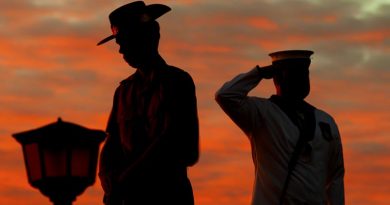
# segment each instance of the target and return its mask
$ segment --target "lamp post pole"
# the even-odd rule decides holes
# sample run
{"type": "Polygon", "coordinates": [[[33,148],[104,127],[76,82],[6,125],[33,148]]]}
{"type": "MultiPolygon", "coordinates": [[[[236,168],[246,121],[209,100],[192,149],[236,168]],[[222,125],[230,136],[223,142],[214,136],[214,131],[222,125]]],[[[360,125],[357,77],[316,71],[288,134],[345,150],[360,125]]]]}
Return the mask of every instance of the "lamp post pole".
{"type": "Polygon", "coordinates": [[[72,201],[65,199],[62,201],[54,202],[54,205],[72,205],[72,201]]]}

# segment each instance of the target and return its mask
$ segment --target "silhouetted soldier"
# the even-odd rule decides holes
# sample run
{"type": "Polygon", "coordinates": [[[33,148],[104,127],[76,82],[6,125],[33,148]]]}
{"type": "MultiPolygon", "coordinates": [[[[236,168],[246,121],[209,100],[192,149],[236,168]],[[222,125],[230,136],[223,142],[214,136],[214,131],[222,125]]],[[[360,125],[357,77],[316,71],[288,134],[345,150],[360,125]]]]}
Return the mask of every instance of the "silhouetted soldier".
{"type": "Polygon", "coordinates": [[[195,87],[191,76],[186,72],[178,68],[168,65],[158,53],[159,36],[159,25],[155,20],[170,10],[167,6],[159,4],[146,5],[141,0],[120,7],[112,12],[109,17],[113,34],[97,44],[99,45],[114,38],[120,47],[119,51],[127,63],[136,69],[135,73],[121,82],[115,93],[112,111],[108,122],[107,131],[109,135],[101,154],[99,176],[105,193],[104,204],[148,205],[155,204],[177,204],[190,205],[194,203],[192,188],[187,175],[187,167],[195,164],[198,160],[199,150],[198,122],[195,91],[195,87]]]}
{"type": "Polygon", "coordinates": [[[251,143],[253,160],[255,167],[255,181],[253,193],[252,204],[257,205],[263,204],[270,205],[284,204],[293,205],[323,205],[327,204],[334,205],[344,205],[344,185],[343,181],[344,173],[342,146],[338,129],[336,124],[331,116],[304,101],[310,90],[309,75],[310,56],[314,52],[301,50],[278,51],[270,54],[273,60],[272,66],[261,68],[257,66],[249,72],[239,75],[230,81],[224,84],[216,94],[216,100],[229,117],[245,132],[251,143]],[[256,87],[261,80],[273,78],[277,93],[268,99],[248,96],[249,91],[256,87]]]}

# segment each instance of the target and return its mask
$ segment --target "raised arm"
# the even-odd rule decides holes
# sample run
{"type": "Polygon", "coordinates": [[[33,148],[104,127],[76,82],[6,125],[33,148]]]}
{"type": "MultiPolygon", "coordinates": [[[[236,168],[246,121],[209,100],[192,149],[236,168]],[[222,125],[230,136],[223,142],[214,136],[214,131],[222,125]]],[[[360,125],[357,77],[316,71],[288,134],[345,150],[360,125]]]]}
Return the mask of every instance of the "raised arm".
{"type": "Polygon", "coordinates": [[[229,117],[248,135],[250,135],[252,128],[251,126],[255,116],[253,112],[255,108],[253,100],[249,97],[248,98],[248,93],[258,85],[260,81],[264,78],[268,79],[272,77],[271,69],[268,67],[261,68],[257,66],[246,73],[241,74],[235,77],[231,80],[227,82],[216,92],[215,97],[216,100],[220,106],[229,117]]]}

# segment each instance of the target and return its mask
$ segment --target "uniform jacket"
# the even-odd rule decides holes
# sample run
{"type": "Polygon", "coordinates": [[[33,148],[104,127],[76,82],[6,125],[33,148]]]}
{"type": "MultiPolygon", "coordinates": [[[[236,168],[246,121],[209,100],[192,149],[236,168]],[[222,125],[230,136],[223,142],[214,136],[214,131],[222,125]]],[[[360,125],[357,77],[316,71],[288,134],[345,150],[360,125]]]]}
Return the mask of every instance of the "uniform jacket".
{"type": "MultiPolygon", "coordinates": [[[[165,202],[161,197],[170,202],[178,195],[189,196],[184,201],[192,201],[192,190],[187,175],[186,168],[196,163],[199,153],[199,134],[195,88],[193,81],[189,74],[178,68],[168,65],[161,59],[152,81],[145,83],[138,71],[122,82],[115,92],[112,110],[107,126],[108,138],[101,152],[99,175],[106,195],[121,195],[120,198],[128,198],[128,200],[150,200],[154,198],[159,198],[160,203],[165,202]]],[[[184,205],[188,203],[181,201],[184,205]]]]}
{"type": "MultiPolygon", "coordinates": [[[[258,69],[255,68],[247,73],[241,74],[224,84],[216,94],[216,100],[229,117],[244,131],[251,142],[253,162],[255,166],[255,178],[252,201],[252,205],[278,205],[283,185],[287,175],[289,161],[299,138],[299,129],[281,109],[269,99],[248,96],[249,91],[256,87],[261,79],[258,69]]],[[[323,111],[315,108],[314,113],[315,122],[313,138],[307,144],[311,151],[308,155],[300,156],[291,177],[284,202],[290,205],[300,205],[304,204],[317,205],[344,205],[344,167],[341,140],[337,126],[332,117],[323,111]]]]}

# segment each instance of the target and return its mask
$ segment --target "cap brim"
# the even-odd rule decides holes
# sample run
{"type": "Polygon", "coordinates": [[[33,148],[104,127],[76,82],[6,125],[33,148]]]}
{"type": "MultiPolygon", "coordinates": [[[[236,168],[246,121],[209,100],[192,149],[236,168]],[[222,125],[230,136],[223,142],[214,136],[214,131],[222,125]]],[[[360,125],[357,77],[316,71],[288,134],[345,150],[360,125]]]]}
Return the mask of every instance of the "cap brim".
{"type": "Polygon", "coordinates": [[[306,59],[304,58],[310,59],[310,57],[314,52],[310,50],[282,50],[284,51],[279,51],[271,53],[268,55],[272,58],[272,62],[289,59],[306,59]]]}
{"type": "Polygon", "coordinates": [[[97,43],[97,47],[98,46],[107,42],[115,38],[115,37],[116,36],[112,35],[110,36],[109,36],[105,38],[99,42],[97,43]]]}

